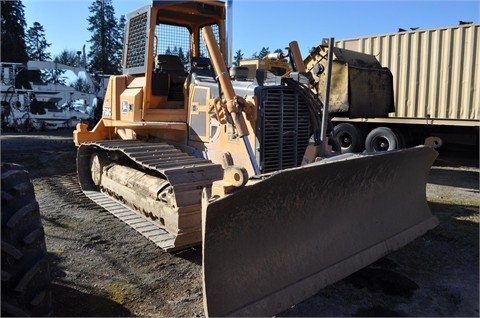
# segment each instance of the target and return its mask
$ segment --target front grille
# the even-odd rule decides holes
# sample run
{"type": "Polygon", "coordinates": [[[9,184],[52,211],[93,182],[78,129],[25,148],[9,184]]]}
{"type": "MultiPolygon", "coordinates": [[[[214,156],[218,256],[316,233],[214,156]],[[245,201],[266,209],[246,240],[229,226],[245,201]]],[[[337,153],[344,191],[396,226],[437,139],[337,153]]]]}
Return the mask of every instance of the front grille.
{"type": "Polygon", "coordinates": [[[145,56],[147,41],[147,30],[148,16],[146,12],[134,17],[130,20],[129,25],[127,37],[127,41],[128,45],[126,49],[126,60],[125,67],[128,68],[143,67],[145,64],[145,56]]]}
{"type": "Polygon", "coordinates": [[[288,87],[282,87],[270,88],[264,87],[262,94],[262,127],[260,127],[261,143],[259,148],[260,158],[260,167],[263,173],[266,173],[288,168],[296,167],[300,165],[310,137],[310,122],[308,106],[303,98],[292,89],[288,87]]]}

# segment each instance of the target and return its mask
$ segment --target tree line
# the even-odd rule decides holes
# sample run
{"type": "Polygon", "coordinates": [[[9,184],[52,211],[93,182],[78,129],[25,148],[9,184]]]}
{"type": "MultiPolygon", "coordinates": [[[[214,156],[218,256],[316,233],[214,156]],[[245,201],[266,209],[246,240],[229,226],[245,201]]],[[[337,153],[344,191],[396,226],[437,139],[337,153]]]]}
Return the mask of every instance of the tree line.
{"type": "MultiPolygon", "coordinates": [[[[121,65],[122,45],[126,20],[123,15],[118,19],[116,18],[112,0],[94,0],[88,9],[91,14],[87,19],[88,23],[87,31],[91,31],[90,48],[86,56],[81,57],[82,51],[64,49],[60,54],[53,56],[47,49],[52,45],[47,40],[46,32],[42,24],[38,21],[34,21],[31,26],[27,28],[24,11],[25,7],[21,0],[1,0],[1,61],[23,63],[30,60],[39,61],[51,61],[71,66],[83,66],[91,73],[118,74],[122,72],[121,65]]],[[[58,76],[50,73],[53,82],[58,76]]]]}
{"type": "MultiPolygon", "coordinates": [[[[263,58],[269,54],[272,53],[281,53],[284,51],[281,49],[277,49],[272,52],[270,51],[269,47],[262,47],[260,51],[258,53],[254,52],[251,57],[246,59],[259,59],[263,58]]],[[[233,59],[233,65],[235,66],[239,66],[240,60],[245,59],[244,54],[241,50],[241,49],[237,50],[233,59]]]]}
{"type": "MultiPolygon", "coordinates": [[[[1,0],[1,62],[18,62],[22,63],[30,60],[39,61],[52,61],[71,66],[83,66],[91,73],[118,74],[122,72],[121,63],[123,39],[125,30],[126,19],[123,14],[119,19],[115,18],[115,11],[111,0],[94,0],[88,9],[91,14],[87,19],[88,23],[87,30],[91,32],[89,53],[81,57],[82,52],[66,49],[54,57],[47,49],[52,45],[47,40],[46,32],[42,24],[35,20],[28,29],[24,14],[24,6],[21,0],[1,0]]],[[[252,54],[251,58],[263,58],[272,51],[267,47],[262,47],[260,51],[252,54]]],[[[47,73],[43,78],[50,82],[56,82],[61,81],[61,74],[47,73]]],[[[244,58],[244,53],[239,49],[234,56],[233,66],[238,66],[240,60],[244,58]]],[[[184,54],[181,48],[170,50],[172,54],[178,55],[184,60],[188,60],[188,54],[184,54]]],[[[275,49],[274,53],[283,51],[280,49],[275,49]]],[[[78,83],[79,87],[84,83],[78,83]]]]}

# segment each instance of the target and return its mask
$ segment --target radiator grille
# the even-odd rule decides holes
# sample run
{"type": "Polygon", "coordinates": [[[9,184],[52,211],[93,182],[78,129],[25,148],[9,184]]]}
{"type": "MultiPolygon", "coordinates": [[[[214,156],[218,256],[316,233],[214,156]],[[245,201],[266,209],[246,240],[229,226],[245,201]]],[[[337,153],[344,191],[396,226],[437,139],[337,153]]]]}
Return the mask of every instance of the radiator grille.
{"type": "Polygon", "coordinates": [[[143,67],[145,64],[145,55],[147,35],[147,27],[148,17],[146,12],[131,19],[129,23],[128,35],[128,44],[126,52],[126,61],[125,66],[126,68],[143,67]]]}
{"type": "Polygon", "coordinates": [[[263,173],[273,172],[277,170],[295,167],[300,165],[310,137],[310,123],[308,107],[304,99],[293,90],[285,87],[279,88],[266,88],[263,93],[263,118],[262,122],[263,128],[261,134],[262,135],[260,149],[260,165],[263,173]]]}

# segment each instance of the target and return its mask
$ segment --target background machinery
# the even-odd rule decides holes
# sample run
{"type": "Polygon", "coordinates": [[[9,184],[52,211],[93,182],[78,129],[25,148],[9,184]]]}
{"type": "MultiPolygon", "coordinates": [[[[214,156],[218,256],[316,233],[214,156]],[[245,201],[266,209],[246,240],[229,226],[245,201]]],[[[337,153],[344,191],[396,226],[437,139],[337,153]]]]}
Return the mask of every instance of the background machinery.
{"type": "MultiPolygon", "coordinates": [[[[333,155],[322,127],[323,106],[303,72],[294,72],[288,77],[273,76],[260,69],[253,80],[230,78],[224,58],[228,56],[227,11],[232,6],[219,1],[184,1],[174,2],[155,1],[128,14],[123,57],[124,74],[110,77],[104,101],[102,118],[90,132],[84,124],[79,124],[74,132],[74,141],[78,145],[77,166],[80,183],[85,194],[165,250],[170,251],[202,243],[205,314],[213,316],[234,315],[272,315],[312,295],[324,286],[348,275],[407,243],[435,226],[439,222],[430,213],[425,197],[426,178],[437,153],[432,148],[420,147],[384,153],[333,155]]],[[[297,65],[303,62],[293,41],[290,46],[297,65]]]]}
{"type": "Polygon", "coordinates": [[[75,67],[49,61],[29,61],[25,63],[15,63],[1,62],[1,119],[2,129],[27,130],[53,130],[63,128],[74,128],[78,122],[89,123],[93,126],[95,112],[101,108],[101,99],[106,92],[103,83],[90,76],[84,67],[75,67]],[[75,80],[82,80],[87,91],[79,91],[67,83],[75,80]]]}
{"type": "MultiPolygon", "coordinates": [[[[460,20],[458,25],[427,29],[418,29],[335,41],[335,46],[340,50],[355,51],[374,56],[383,66],[388,68],[393,75],[393,83],[395,110],[386,116],[366,117],[362,116],[352,117],[338,115],[333,120],[335,124],[363,131],[365,135],[378,128],[392,131],[406,141],[406,145],[421,144],[426,137],[435,136],[438,147],[443,144],[449,147],[453,146],[458,149],[460,145],[477,151],[479,146],[479,124],[480,96],[478,86],[479,69],[477,56],[480,49],[479,33],[480,23],[466,23],[460,20]]],[[[365,147],[373,146],[365,140],[365,147]]],[[[359,139],[357,135],[352,135],[352,139],[359,139]]],[[[395,140],[389,136],[387,141],[395,140]]]]}

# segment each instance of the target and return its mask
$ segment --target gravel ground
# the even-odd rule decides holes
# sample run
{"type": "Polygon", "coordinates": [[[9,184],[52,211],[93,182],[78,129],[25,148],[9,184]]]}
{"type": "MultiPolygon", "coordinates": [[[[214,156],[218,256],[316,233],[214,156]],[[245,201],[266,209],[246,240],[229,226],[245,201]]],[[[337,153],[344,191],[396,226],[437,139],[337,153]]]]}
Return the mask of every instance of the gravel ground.
{"type": "MultiPolygon", "coordinates": [[[[53,281],[54,316],[203,316],[200,248],[192,248],[174,253],[165,253],[128,226],[83,196],[77,184],[75,168],[75,149],[69,131],[45,133],[4,133],[0,136],[2,161],[22,164],[29,170],[43,218],[53,281]]],[[[314,296],[277,315],[285,316],[479,316],[479,185],[478,150],[453,149],[442,149],[431,171],[427,188],[427,197],[432,211],[440,220],[439,226],[406,246],[358,272],[320,291],[314,296]]]]}

